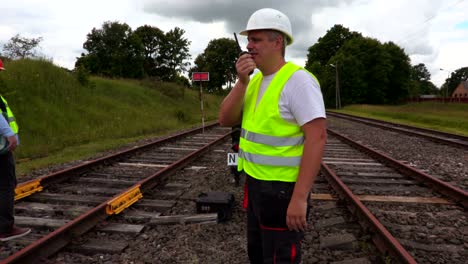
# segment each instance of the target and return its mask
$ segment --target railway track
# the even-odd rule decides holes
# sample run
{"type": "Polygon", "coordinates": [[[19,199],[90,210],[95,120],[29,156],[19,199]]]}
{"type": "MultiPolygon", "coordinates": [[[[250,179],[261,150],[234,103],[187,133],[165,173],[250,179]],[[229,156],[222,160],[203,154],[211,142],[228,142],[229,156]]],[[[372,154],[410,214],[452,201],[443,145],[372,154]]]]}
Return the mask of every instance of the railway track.
{"type": "MultiPolygon", "coordinates": [[[[142,246],[142,241],[153,245],[148,251],[155,252],[147,261],[158,260],[164,253],[164,248],[173,243],[165,237],[170,234],[187,238],[195,236],[196,244],[208,239],[207,234],[212,234],[236,237],[244,224],[244,215],[240,207],[236,207],[232,225],[240,225],[231,235],[224,225],[214,225],[212,233],[203,227],[217,222],[217,215],[193,215],[194,199],[200,190],[212,188],[208,186],[195,187],[190,178],[200,177],[199,169],[206,172],[211,163],[210,175],[205,182],[213,182],[216,175],[229,173],[225,165],[225,156],[231,146],[225,142],[229,130],[214,128],[202,134],[196,130],[183,135],[143,147],[149,150],[135,150],[99,160],[97,165],[78,166],[59,173],[55,181],[52,174],[42,178],[43,191],[23,198],[16,204],[18,224],[34,227],[33,235],[1,245],[0,257],[7,263],[37,262],[42,259],[46,263],[83,263],[96,261],[96,256],[101,256],[103,261],[122,263],[129,262],[131,258],[122,260],[123,251],[142,246]],[[136,182],[142,183],[139,188],[145,196],[121,214],[106,214],[111,197],[116,197],[117,190],[127,190],[136,182]],[[171,168],[170,164],[186,165],[195,158],[198,147],[205,147],[204,153],[209,155],[193,166],[171,168]],[[86,219],[88,215],[93,217],[83,226],[76,229],[74,221],[79,218],[86,219]],[[225,150],[206,151],[215,144],[225,150]],[[204,223],[192,228],[186,223],[204,223]],[[54,256],[53,252],[64,251],[65,252],[54,256]],[[148,176],[153,180],[142,180],[148,176]]],[[[411,167],[397,167],[392,160],[387,161],[363,147],[360,147],[330,130],[321,172],[311,196],[311,213],[312,225],[304,241],[304,263],[323,261],[330,263],[345,261],[356,263],[462,263],[467,258],[466,247],[468,243],[466,236],[467,217],[463,207],[467,202],[466,193],[450,186],[438,187],[441,195],[413,179],[415,172],[411,167]],[[352,191],[355,201],[345,193],[352,191]]],[[[441,183],[436,179],[425,183],[432,187],[441,183]]],[[[160,263],[170,263],[160,259],[160,263]]],[[[236,199],[241,200],[239,193],[236,199]]],[[[226,184],[225,180],[218,184],[226,184]]],[[[147,256],[137,256],[143,259],[147,256]]]]}
{"type": "Polygon", "coordinates": [[[368,125],[378,127],[383,129],[390,130],[409,135],[421,137],[428,139],[432,141],[466,149],[468,149],[468,137],[429,129],[418,128],[416,127],[393,123],[380,120],[373,119],[355,116],[341,113],[331,112],[327,112],[327,116],[329,116],[349,120],[355,122],[359,122],[368,125]]]}
{"type": "MultiPolygon", "coordinates": [[[[213,124],[205,128],[194,129],[174,136],[92,161],[42,177],[19,185],[16,189],[18,202],[15,206],[18,213],[15,217],[17,224],[32,227],[33,231],[31,235],[20,239],[1,244],[0,255],[5,263],[35,263],[53,254],[75,239],[94,227],[100,228],[101,232],[112,232],[116,230],[126,230],[131,233],[139,233],[141,226],[131,225],[107,224],[105,220],[110,216],[119,213],[142,198],[144,193],[158,185],[164,176],[171,174],[188,164],[215,145],[224,141],[230,134],[230,130],[220,128],[213,124]]],[[[163,210],[171,207],[171,202],[166,200],[146,200],[137,203],[140,209],[149,209],[154,211],[163,210]]],[[[148,217],[152,214],[143,211],[134,213],[136,218],[148,217]]],[[[90,242],[89,247],[96,246],[104,247],[102,241],[90,242]]],[[[119,247],[118,243],[110,243],[108,248],[119,247]]]]}
{"type": "Polygon", "coordinates": [[[371,232],[373,240],[384,255],[388,253],[399,263],[464,263],[468,256],[466,230],[468,220],[465,209],[468,204],[468,193],[377,152],[329,129],[329,137],[322,165],[322,172],[327,178],[342,200],[346,200],[349,208],[360,221],[362,227],[371,232]]]}
{"type": "MultiPolygon", "coordinates": [[[[132,234],[120,234],[116,239],[114,234],[103,233],[99,228],[89,232],[74,244],[81,244],[83,240],[111,240],[114,235],[114,243],[105,242],[113,247],[108,249],[103,247],[86,248],[74,246],[65,247],[65,251],[51,258],[50,263],[85,263],[89,261],[94,261],[101,256],[108,261],[118,263],[127,263],[137,259],[124,259],[126,254],[122,254],[127,243],[121,242],[135,239],[135,243],[126,251],[131,251],[138,247],[138,251],[143,251],[141,242],[153,244],[148,250],[152,257],[139,256],[138,260],[142,262],[167,263],[186,263],[190,261],[176,261],[175,257],[188,251],[197,249],[196,245],[205,243],[213,236],[224,238],[219,244],[228,244],[220,247],[235,252],[239,255],[234,262],[219,257],[210,260],[206,255],[198,261],[202,263],[216,263],[220,261],[228,263],[246,263],[246,253],[240,253],[234,250],[247,242],[239,243],[235,236],[245,238],[244,232],[240,232],[245,226],[245,214],[241,207],[242,195],[241,188],[236,188],[234,183],[227,180],[228,169],[223,172],[211,171],[210,165],[219,170],[220,164],[226,169],[226,152],[230,151],[230,144],[224,144],[224,150],[222,145],[214,151],[197,160],[200,171],[184,169],[177,172],[155,188],[147,195],[150,199],[167,200],[173,201],[166,208],[162,208],[144,217],[134,218],[134,211],[140,209],[133,207],[116,217],[112,217],[112,224],[117,223],[121,225],[137,224],[149,227],[138,235],[132,234]],[[233,218],[227,223],[217,224],[212,215],[207,215],[201,218],[191,217],[196,216],[194,200],[201,191],[206,191],[211,189],[220,190],[226,189],[230,192],[237,192],[236,205],[233,218]],[[183,240],[191,238],[188,248],[181,248],[179,243],[175,242],[171,237],[183,240]],[[198,180],[205,176],[205,182],[211,182],[210,186],[205,185],[198,180]],[[173,252],[171,256],[164,257],[166,251],[173,252]],[[175,248],[165,248],[172,244],[175,248]],[[234,225],[233,229],[229,229],[229,225],[234,225]],[[165,216],[154,215],[159,213],[165,216]]],[[[319,251],[322,258],[331,262],[340,260],[353,261],[380,261],[381,253],[373,246],[368,234],[360,228],[358,221],[352,215],[345,206],[336,199],[333,191],[321,175],[314,189],[311,204],[313,214],[312,218],[316,220],[307,234],[304,243],[306,257],[316,258],[319,251]]],[[[207,251],[217,252],[212,249],[207,251]]],[[[209,243],[204,247],[210,247],[209,243]]]]}
{"type": "MultiPolygon", "coordinates": [[[[219,247],[232,252],[238,252],[235,261],[218,256],[211,259],[206,255],[199,259],[199,263],[216,263],[220,261],[227,263],[247,263],[246,253],[237,251],[239,247],[245,245],[245,241],[239,244],[238,239],[245,238],[244,232],[240,232],[245,226],[245,214],[241,208],[242,194],[242,188],[235,188],[235,184],[226,179],[229,173],[226,167],[226,152],[230,151],[231,144],[225,144],[196,161],[201,171],[196,171],[188,169],[181,170],[156,187],[146,197],[152,199],[173,201],[166,208],[162,208],[143,218],[137,219],[133,217],[134,211],[139,209],[133,207],[113,219],[112,224],[126,225],[133,224],[143,225],[149,228],[137,235],[133,234],[120,234],[113,243],[105,242],[112,245],[112,249],[105,249],[96,247],[87,249],[82,247],[72,246],[66,247],[65,251],[51,258],[51,263],[86,263],[102,256],[104,260],[117,263],[126,263],[136,260],[143,262],[164,263],[186,263],[191,260],[174,260],[180,254],[184,254],[188,251],[197,250],[197,245],[207,243],[205,248],[212,247],[213,243],[207,242],[214,237],[225,238],[216,244],[227,244],[219,247]],[[214,189],[237,193],[233,219],[226,223],[216,225],[213,216],[207,214],[204,218],[191,217],[196,216],[194,200],[200,192],[214,189]],[[128,245],[127,251],[143,251],[141,242],[152,244],[147,253],[136,258],[125,257],[132,253],[122,253],[124,247],[128,244],[121,241],[135,240],[134,245],[128,245]],[[188,248],[183,248],[170,237],[176,237],[181,240],[190,239],[188,248]],[[154,216],[159,212],[164,216],[154,216]],[[172,252],[171,256],[166,256],[167,252],[172,252]],[[204,182],[199,181],[204,177],[204,182]]],[[[317,258],[320,251],[320,258],[330,263],[337,261],[356,261],[360,264],[364,261],[379,262],[382,254],[373,246],[368,233],[361,229],[357,220],[349,211],[336,197],[323,176],[319,176],[312,198],[311,205],[313,224],[304,241],[306,264],[311,259],[317,258]]],[[[111,239],[116,234],[108,234],[95,229],[74,244],[80,244],[86,239],[96,240],[111,239]]],[[[195,262],[196,257],[192,255],[191,261],[195,262]]],[[[216,252],[215,248],[206,251],[216,252]]]]}

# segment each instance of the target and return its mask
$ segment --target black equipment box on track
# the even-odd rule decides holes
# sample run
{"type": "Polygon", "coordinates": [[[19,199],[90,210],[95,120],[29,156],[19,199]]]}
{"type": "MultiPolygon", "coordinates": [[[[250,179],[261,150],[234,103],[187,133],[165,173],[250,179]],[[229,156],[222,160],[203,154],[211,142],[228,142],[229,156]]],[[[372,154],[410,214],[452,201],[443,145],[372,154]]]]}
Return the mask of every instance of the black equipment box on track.
{"type": "Polygon", "coordinates": [[[232,212],[234,204],[234,195],[230,193],[222,192],[209,192],[207,193],[201,193],[198,197],[196,203],[197,213],[218,213],[218,221],[221,222],[229,220],[232,216],[232,212]]]}

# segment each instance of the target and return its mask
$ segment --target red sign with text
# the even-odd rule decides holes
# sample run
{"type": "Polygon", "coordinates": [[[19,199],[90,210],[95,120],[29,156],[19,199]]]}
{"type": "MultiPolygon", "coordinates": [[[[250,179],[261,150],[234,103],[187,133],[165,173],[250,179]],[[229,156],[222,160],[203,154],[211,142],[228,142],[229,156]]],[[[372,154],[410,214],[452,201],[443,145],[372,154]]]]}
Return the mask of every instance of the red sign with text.
{"type": "Polygon", "coordinates": [[[192,75],[192,81],[209,81],[209,72],[193,72],[192,75]]]}

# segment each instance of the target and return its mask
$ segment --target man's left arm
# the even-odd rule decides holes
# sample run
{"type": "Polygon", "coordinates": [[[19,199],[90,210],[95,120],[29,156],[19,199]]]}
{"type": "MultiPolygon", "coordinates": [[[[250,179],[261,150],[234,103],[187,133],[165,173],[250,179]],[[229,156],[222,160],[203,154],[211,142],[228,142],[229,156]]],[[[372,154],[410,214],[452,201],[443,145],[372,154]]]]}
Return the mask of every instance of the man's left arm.
{"type": "Polygon", "coordinates": [[[307,210],[309,195],[320,168],[320,166],[327,137],[326,126],[326,118],[318,118],[306,123],[301,127],[304,133],[305,138],[303,155],[301,160],[299,173],[288,209],[286,222],[287,220],[288,229],[298,231],[305,230],[307,226],[306,214],[307,210]]]}
{"type": "Polygon", "coordinates": [[[16,148],[18,144],[18,139],[16,134],[14,133],[6,120],[3,115],[0,114],[0,136],[1,136],[5,137],[8,141],[9,143],[8,148],[10,151],[14,151],[16,148]]]}

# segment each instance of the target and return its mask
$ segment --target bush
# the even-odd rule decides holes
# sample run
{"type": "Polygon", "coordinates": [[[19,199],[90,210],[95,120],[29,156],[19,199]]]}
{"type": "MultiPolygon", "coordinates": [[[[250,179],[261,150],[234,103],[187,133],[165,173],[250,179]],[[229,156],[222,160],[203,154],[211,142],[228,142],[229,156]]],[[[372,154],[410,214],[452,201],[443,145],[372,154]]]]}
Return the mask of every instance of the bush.
{"type": "Polygon", "coordinates": [[[81,65],[77,67],[75,73],[76,78],[79,83],[84,86],[88,86],[89,84],[89,71],[82,65],[81,65]]]}
{"type": "Polygon", "coordinates": [[[190,119],[185,113],[183,110],[178,109],[177,111],[176,109],[175,115],[178,121],[181,122],[186,122],[190,120],[190,119]]]}

